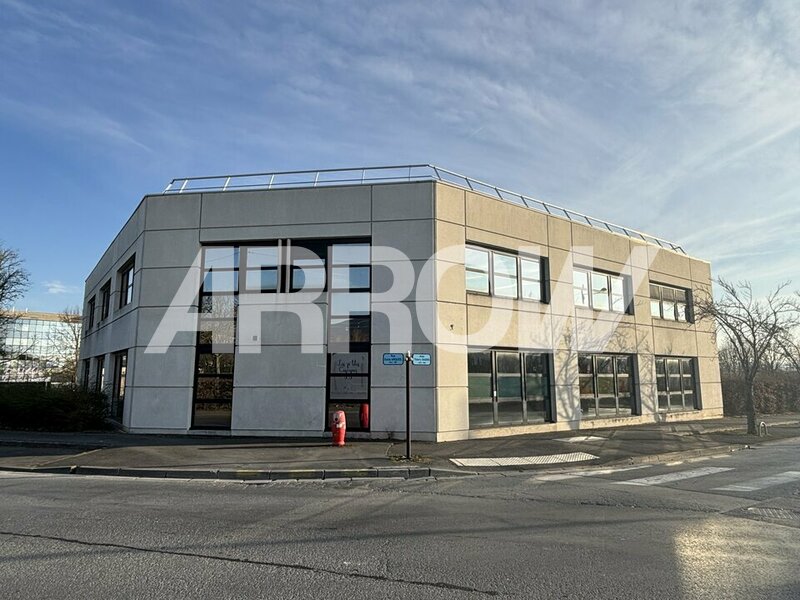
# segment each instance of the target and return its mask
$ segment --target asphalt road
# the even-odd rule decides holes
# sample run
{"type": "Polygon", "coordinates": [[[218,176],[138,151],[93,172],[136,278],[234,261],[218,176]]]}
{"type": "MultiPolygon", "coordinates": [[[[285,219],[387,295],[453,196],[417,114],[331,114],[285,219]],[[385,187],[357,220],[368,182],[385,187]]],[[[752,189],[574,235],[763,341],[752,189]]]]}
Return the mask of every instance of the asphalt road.
{"type": "Polygon", "coordinates": [[[723,456],[672,464],[620,469],[573,470],[558,474],[523,473],[440,480],[240,483],[0,473],[0,597],[5,598],[366,598],[477,598],[486,596],[532,598],[792,598],[800,598],[800,440],[795,439],[723,456]]]}

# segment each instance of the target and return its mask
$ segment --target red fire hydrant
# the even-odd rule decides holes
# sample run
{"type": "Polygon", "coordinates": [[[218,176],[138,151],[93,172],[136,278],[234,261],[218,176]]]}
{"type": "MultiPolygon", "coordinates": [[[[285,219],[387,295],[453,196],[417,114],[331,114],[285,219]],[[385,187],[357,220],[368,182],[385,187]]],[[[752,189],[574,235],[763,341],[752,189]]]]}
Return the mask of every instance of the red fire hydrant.
{"type": "Polygon", "coordinates": [[[333,413],[331,426],[332,436],[332,444],[335,446],[345,446],[346,422],[345,411],[339,410],[333,413]]]}
{"type": "Polygon", "coordinates": [[[361,428],[364,430],[369,430],[369,404],[363,403],[360,406],[359,416],[361,428]]]}

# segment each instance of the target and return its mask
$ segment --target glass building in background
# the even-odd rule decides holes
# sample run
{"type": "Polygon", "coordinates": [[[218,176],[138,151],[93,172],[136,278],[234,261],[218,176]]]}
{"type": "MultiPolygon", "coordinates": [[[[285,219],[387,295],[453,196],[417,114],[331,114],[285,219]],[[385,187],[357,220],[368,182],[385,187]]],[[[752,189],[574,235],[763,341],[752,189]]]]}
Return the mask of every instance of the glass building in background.
{"type": "Polygon", "coordinates": [[[48,382],[64,380],[64,369],[70,361],[76,361],[78,349],[77,345],[81,337],[82,318],[79,314],[67,319],[62,313],[26,312],[14,313],[17,317],[2,334],[0,365],[0,382],[48,382]]]}

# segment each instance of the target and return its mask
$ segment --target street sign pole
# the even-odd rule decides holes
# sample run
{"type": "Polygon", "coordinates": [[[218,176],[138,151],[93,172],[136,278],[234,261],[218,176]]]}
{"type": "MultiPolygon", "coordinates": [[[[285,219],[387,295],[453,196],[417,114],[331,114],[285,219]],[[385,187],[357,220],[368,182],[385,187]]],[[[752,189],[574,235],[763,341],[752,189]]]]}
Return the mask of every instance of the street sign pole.
{"type": "Polygon", "coordinates": [[[402,353],[383,353],[383,366],[399,366],[405,362],[406,388],[406,459],[411,461],[411,406],[410,379],[411,365],[418,366],[431,366],[431,353],[414,353],[413,355],[409,349],[404,356],[402,353]]]}
{"type": "Polygon", "coordinates": [[[411,426],[410,422],[411,418],[410,382],[411,352],[408,350],[405,358],[406,382],[406,456],[407,460],[411,461],[411,426]]]}

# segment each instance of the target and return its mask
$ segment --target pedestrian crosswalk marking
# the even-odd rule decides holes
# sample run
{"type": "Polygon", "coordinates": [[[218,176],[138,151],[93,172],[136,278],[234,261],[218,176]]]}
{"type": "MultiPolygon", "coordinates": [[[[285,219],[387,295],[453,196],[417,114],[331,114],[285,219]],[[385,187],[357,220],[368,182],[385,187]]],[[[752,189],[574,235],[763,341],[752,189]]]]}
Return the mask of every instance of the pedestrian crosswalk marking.
{"type": "Polygon", "coordinates": [[[800,481],[800,471],[789,471],[779,474],[759,478],[737,484],[734,484],[713,488],[714,491],[722,491],[745,492],[757,491],[762,489],[795,481],[800,481]]]}
{"type": "Polygon", "coordinates": [[[522,466],[527,465],[550,464],[569,462],[578,462],[596,459],[598,456],[582,452],[575,452],[562,454],[516,457],[480,458],[452,458],[450,459],[455,465],[463,467],[486,467],[509,466],[522,466]]]}
{"type": "Polygon", "coordinates": [[[618,481],[613,483],[624,485],[649,486],[660,485],[677,481],[711,475],[732,470],[732,468],[718,467],[703,467],[703,468],[681,471],[648,477],[624,481],[618,481]]]}
{"type": "Polygon", "coordinates": [[[543,482],[560,481],[586,477],[608,475],[620,472],[643,469],[652,467],[652,465],[637,465],[635,466],[629,466],[601,469],[581,471],[573,471],[565,473],[550,473],[532,477],[531,481],[543,482]]]}

